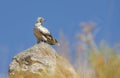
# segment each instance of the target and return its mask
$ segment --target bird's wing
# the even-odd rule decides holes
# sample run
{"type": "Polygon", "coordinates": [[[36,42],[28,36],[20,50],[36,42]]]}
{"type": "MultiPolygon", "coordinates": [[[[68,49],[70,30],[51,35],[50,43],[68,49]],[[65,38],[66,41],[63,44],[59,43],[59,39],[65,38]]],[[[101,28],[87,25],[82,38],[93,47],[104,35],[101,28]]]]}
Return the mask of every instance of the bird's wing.
{"type": "Polygon", "coordinates": [[[42,36],[42,40],[47,43],[52,45],[56,45],[59,46],[60,45],[55,38],[51,35],[49,31],[45,29],[43,32],[43,30],[39,30],[39,32],[42,36]]]}
{"type": "Polygon", "coordinates": [[[43,36],[41,37],[43,37],[45,41],[50,42],[57,42],[56,39],[54,39],[52,35],[50,33],[46,33],[40,32],[43,36]]]}
{"type": "Polygon", "coordinates": [[[40,32],[43,36],[42,37],[47,39],[44,40],[53,40],[53,38],[51,34],[49,33],[43,33],[41,30],[40,32]]]}
{"type": "Polygon", "coordinates": [[[50,34],[50,31],[46,28],[42,26],[39,27],[39,28],[42,33],[45,34],[50,34]]]}
{"type": "Polygon", "coordinates": [[[49,30],[46,28],[42,26],[40,26],[39,29],[39,33],[43,34],[42,35],[42,38],[46,41],[47,41],[50,40],[48,41],[52,40],[53,40],[53,39],[52,35],[51,35],[49,30]]]}

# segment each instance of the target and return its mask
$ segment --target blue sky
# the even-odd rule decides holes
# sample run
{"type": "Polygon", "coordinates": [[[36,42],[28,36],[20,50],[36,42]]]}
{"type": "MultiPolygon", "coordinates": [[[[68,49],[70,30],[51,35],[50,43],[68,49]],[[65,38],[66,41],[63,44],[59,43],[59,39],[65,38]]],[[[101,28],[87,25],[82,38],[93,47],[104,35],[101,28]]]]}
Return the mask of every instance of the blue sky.
{"type": "Polygon", "coordinates": [[[87,22],[92,21],[96,23],[98,30],[99,28],[99,32],[96,36],[95,41],[98,42],[102,39],[104,39],[111,45],[115,43],[120,42],[120,4],[120,0],[58,0],[60,1],[54,0],[7,0],[0,0],[0,47],[0,62],[1,60],[0,69],[0,73],[6,73],[8,65],[12,57],[19,52],[36,44],[36,40],[34,36],[33,35],[33,31],[34,23],[35,23],[38,16],[44,17],[47,20],[42,24],[49,29],[54,37],[58,39],[59,33],[62,31],[69,39],[72,42],[76,41],[75,35],[80,32],[80,22],[87,22]],[[5,59],[4,61],[2,60],[5,59]]]}

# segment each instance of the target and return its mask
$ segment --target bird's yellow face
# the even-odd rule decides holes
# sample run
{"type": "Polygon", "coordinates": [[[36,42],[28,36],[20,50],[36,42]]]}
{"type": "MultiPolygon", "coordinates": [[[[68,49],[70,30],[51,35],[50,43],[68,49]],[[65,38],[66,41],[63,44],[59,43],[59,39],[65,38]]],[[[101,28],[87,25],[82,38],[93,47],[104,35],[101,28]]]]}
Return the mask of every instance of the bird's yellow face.
{"type": "Polygon", "coordinates": [[[44,20],[44,18],[40,17],[38,17],[37,22],[42,23],[44,20]]]}

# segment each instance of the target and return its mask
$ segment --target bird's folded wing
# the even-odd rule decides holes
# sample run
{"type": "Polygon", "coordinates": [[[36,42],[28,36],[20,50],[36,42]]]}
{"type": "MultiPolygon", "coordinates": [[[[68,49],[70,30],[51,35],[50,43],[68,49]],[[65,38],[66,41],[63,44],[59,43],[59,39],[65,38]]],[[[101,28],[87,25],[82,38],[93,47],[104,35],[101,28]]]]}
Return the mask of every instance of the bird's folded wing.
{"type": "Polygon", "coordinates": [[[40,28],[39,26],[40,31],[44,34],[50,34],[50,31],[46,28],[41,26],[40,28]]]}

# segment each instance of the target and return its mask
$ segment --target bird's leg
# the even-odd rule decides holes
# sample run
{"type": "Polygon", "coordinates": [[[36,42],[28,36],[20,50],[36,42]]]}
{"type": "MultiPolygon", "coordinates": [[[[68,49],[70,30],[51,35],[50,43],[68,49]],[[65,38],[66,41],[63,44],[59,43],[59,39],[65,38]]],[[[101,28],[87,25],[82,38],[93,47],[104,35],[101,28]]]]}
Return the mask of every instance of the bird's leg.
{"type": "Polygon", "coordinates": [[[43,44],[47,42],[43,40],[41,40],[40,43],[44,43],[43,44]]]}

